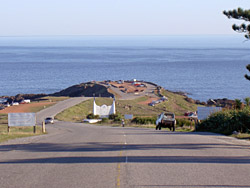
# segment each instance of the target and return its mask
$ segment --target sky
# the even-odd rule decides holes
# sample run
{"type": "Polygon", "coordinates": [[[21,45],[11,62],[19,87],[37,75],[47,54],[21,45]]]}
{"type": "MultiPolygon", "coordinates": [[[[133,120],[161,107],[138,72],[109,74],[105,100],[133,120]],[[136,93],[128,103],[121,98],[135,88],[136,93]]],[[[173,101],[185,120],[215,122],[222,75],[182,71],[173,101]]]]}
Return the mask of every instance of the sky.
{"type": "Polygon", "coordinates": [[[250,9],[250,0],[165,0],[0,0],[0,24],[1,22],[0,36],[25,36],[70,35],[205,35],[216,34],[220,35],[231,34],[236,34],[231,28],[232,24],[238,22],[235,20],[231,20],[222,14],[222,10],[230,10],[239,7],[250,9]]]}

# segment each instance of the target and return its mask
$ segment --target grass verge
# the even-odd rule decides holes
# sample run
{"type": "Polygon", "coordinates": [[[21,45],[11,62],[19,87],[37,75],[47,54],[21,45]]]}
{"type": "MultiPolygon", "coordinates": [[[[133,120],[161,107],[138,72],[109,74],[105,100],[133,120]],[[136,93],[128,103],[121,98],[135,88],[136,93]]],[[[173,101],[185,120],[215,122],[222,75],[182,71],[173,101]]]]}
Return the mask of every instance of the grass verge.
{"type": "Polygon", "coordinates": [[[250,140],[250,134],[246,133],[242,133],[235,135],[230,135],[233,137],[239,139],[246,140],[250,140]]]}

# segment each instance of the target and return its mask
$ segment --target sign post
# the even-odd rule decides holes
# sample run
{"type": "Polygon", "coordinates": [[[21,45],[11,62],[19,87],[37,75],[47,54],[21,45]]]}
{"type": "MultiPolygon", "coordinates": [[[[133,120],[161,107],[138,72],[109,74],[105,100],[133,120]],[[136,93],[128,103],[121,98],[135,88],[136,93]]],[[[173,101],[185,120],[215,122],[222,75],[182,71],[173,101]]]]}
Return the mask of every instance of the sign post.
{"type": "Polygon", "coordinates": [[[42,125],[42,132],[45,133],[46,131],[45,126],[45,122],[43,120],[42,125]]]}

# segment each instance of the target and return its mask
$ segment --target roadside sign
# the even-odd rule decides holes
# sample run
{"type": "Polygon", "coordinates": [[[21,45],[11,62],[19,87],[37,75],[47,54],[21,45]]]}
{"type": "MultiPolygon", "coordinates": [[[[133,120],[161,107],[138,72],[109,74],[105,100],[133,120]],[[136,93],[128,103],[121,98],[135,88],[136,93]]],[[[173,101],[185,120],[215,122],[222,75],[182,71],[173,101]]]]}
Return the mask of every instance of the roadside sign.
{"type": "Polygon", "coordinates": [[[8,116],[8,125],[9,127],[14,126],[35,126],[36,122],[36,114],[34,113],[9,113],[8,116]]]}
{"type": "Polygon", "coordinates": [[[133,114],[125,114],[124,117],[126,119],[133,119],[133,114]]]}
{"type": "Polygon", "coordinates": [[[198,114],[198,120],[204,120],[208,118],[211,114],[222,110],[222,108],[220,107],[198,107],[197,110],[198,108],[197,112],[198,110],[197,116],[198,114]]]}

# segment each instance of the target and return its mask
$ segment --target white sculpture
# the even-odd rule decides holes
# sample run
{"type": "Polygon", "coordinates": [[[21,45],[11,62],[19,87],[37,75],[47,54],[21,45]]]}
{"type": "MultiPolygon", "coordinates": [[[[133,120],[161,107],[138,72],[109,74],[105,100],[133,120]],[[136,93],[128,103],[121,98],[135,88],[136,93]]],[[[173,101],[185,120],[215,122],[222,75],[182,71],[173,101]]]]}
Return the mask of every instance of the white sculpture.
{"type": "Polygon", "coordinates": [[[98,115],[102,118],[107,117],[109,117],[109,115],[114,114],[116,113],[115,106],[115,99],[114,97],[113,104],[110,106],[105,105],[99,106],[97,105],[95,101],[95,97],[94,99],[93,106],[93,113],[94,115],[98,115]]]}

